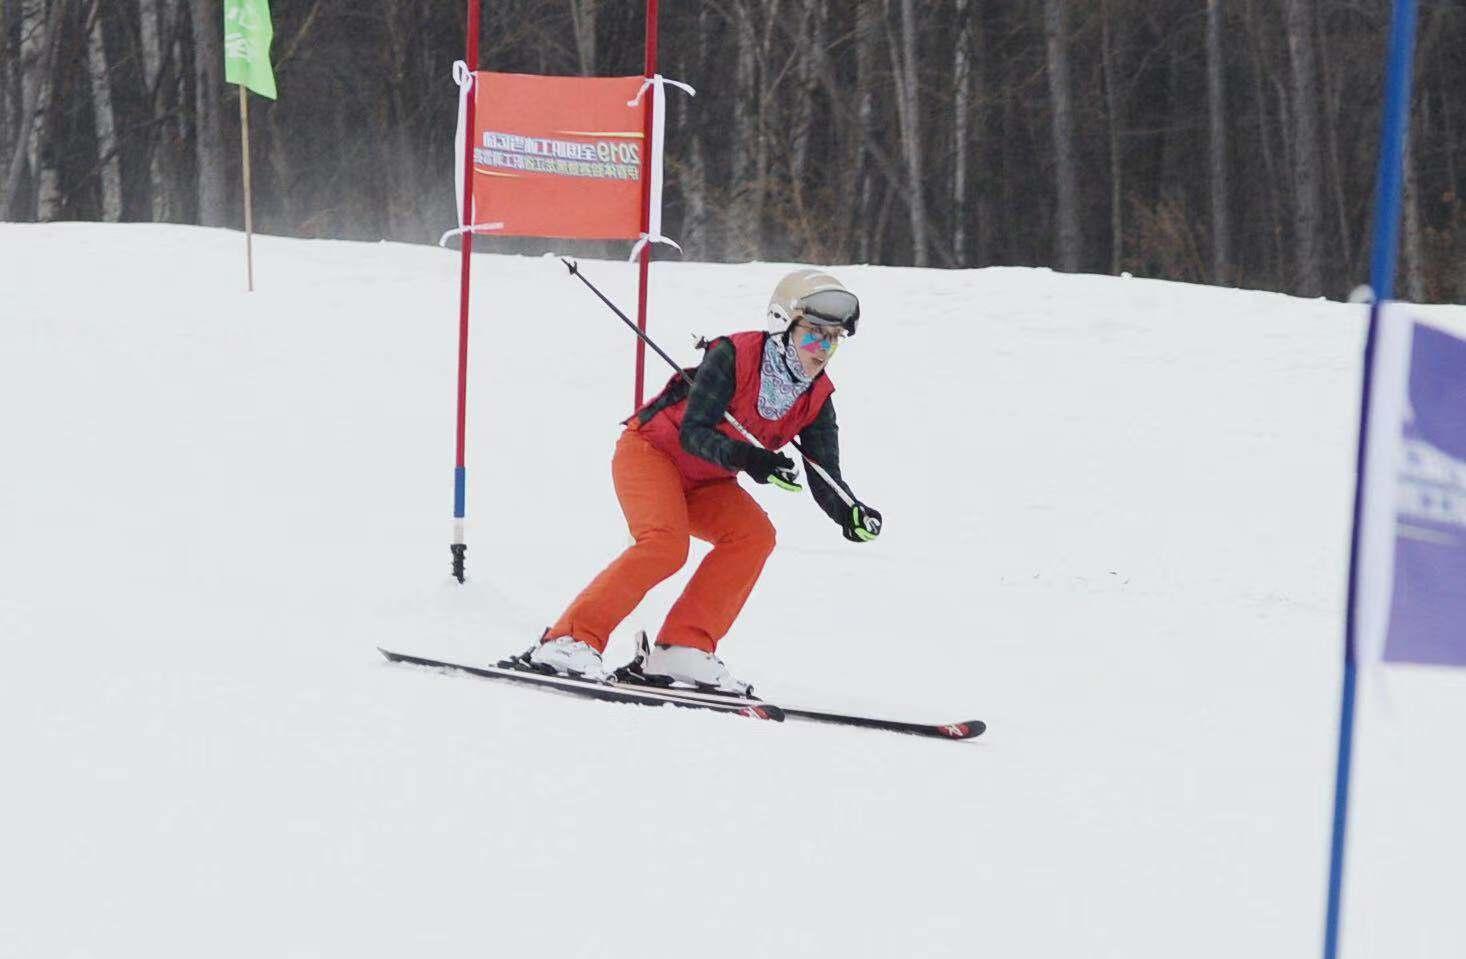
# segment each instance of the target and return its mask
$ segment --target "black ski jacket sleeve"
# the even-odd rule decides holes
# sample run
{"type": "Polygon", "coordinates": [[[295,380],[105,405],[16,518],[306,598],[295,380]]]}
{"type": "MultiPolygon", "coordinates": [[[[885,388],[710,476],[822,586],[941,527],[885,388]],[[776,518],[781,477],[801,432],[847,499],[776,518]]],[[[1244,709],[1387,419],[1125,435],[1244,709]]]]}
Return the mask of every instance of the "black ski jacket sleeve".
{"type": "Polygon", "coordinates": [[[815,420],[800,433],[800,443],[805,454],[805,475],[811,491],[818,505],[833,521],[843,526],[849,515],[849,509],[834,488],[809,467],[812,459],[827,471],[852,500],[857,499],[840,474],[838,425],[832,398],[827,398],[815,420]]]}
{"type": "Polygon", "coordinates": [[[717,339],[709,345],[697,370],[689,393],[679,436],[680,445],[686,452],[712,462],[726,469],[739,470],[744,466],[743,452],[744,442],[726,437],[718,428],[733,397],[736,385],[735,348],[729,339],[717,339]]]}

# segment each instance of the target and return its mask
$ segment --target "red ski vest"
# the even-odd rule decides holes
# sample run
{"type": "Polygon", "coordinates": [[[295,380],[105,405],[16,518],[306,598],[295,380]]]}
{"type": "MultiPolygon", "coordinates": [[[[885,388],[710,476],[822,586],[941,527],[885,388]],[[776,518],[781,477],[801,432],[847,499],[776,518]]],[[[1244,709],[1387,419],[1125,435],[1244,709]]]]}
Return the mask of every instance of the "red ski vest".
{"type": "MultiPolygon", "coordinates": [[[[757,410],[764,343],[769,334],[759,331],[749,331],[726,336],[735,348],[734,392],[727,411],[768,449],[778,450],[814,421],[835,387],[823,371],[781,419],[765,419],[757,410]]],[[[686,487],[733,477],[737,472],[687,452],[681,446],[679,438],[687,403],[685,398],[659,412],[640,429],[641,434],[676,463],[686,487]]],[[[717,428],[727,436],[741,443],[748,441],[725,419],[717,428]]]]}

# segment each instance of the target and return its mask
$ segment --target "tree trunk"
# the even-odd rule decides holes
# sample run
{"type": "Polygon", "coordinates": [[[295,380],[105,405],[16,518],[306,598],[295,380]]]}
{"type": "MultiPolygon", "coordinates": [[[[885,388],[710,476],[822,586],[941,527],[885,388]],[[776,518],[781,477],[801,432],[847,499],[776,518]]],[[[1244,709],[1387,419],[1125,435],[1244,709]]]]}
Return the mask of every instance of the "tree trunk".
{"type": "Polygon", "coordinates": [[[1440,104],[1442,123],[1441,135],[1444,141],[1443,150],[1445,161],[1445,181],[1449,186],[1450,190],[1454,192],[1458,183],[1457,176],[1455,145],[1456,140],[1454,130],[1452,103],[1453,97],[1447,97],[1443,90],[1437,93],[1437,100],[1440,104]]]}
{"type": "Polygon", "coordinates": [[[735,27],[736,37],[734,129],[733,136],[732,188],[734,208],[730,221],[731,231],[729,253],[739,259],[755,259],[760,245],[764,186],[761,176],[761,132],[759,128],[759,105],[761,97],[757,65],[757,35],[749,5],[754,0],[742,0],[735,8],[735,27]]]}
{"type": "Polygon", "coordinates": [[[1227,166],[1227,139],[1222,32],[1222,0],[1206,0],[1207,30],[1207,75],[1210,124],[1209,152],[1212,241],[1212,274],[1214,285],[1228,285],[1231,281],[1230,224],[1228,210],[1227,166]]]}
{"type": "Polygon", "coordinates": [[[869,238],[869,245],[872,261],[877,262],[886,262],[885,243],[894,195],[896,191],[895,184],[887,178],[882,191],[882,197],[869,238]]]}
{"type": "Polygon", "coordinates": [[[857,3],[856,22],[857,95],[859,99],[858,114],[858,135],[853,146],[852,182],[858,184],[859,199],[855,226],[857,261],[863,263],[873,262],[873,232],[877,215],[876,182],[874,165],[871,161],[871,150],[876,134],[876,120],[874,98],[876,59],[876,45],[881,37],[879,11],[873,0],[857,3]]]}
{"type": "Polygon", "coordinates": [[[1052,114],[1052,133],[1056,165],[1056,267],[1068,272],[1078,272],[1082,262],[1082,239],[1078,216],[1078,193],[1066,22],[1066,0],[1044,0],[1047,72],[1052,114]]]}
{"type": "Polygon", "coordinates": [[[271,181],[278,186],[272,201],[277,205],[279,220],[293,229],[300,230],[304,219],[300,212],[294,187],[300,178],[297,174],[287,147],[289,138],[280,120],[282,112],[272,110],[267,114],[268,138],[268,156],[271,181]]]}
{"type": "Polygon", "coordinates": [[[16,120],[16,136],[4,190],[0,195],[0,215],[18,216],[23,219],[52,219],[59,200],[54,167],[50,162],[51,82],[65,0],[22,0],[19,13],[20,45],[19,69],[21,93],[20,113],[16,120]],[[21,177],[29,169],[33,204],[23,211],[17,211],[21,177]]]}
{"type": "MultiPolygon", "coordinates": [[[[1348,277],[1353,275],[1356,253],[1363,248],[1350,228],[1347,210],[1349,200],[1339,142],[1340,115],[1343,110],[1343,88],[1347,80],[1347,70],[1341,71],[1336,57],[1331,55],[1326,36],[1319,39],[1319,57],[1322,92],[1323,148],[1327,158],[1327,194],[1332,207],[1332,224],[1336,230],[1339,257],[1335,268],[1348,277]]],[[[1361,240],[1365,231],[1359,232],[1361,240]]]]}
{"type": "Polygon", "coordinates": [[[1419,124],[1412,124],[1408,127],[1403,159],[1404,173],[1403,249],[1405,299],[1417,304],[1425,302],[1427,298],[1418,174],[1415,159],[1415,143],[1420,132],[1428,128],[1428,116],[1423,116],[1419,124]]]}
{"type": "Polygon", "coordinates": [[[796,49],[802,51],[795,59],[794,65],[797,81],[791,107],[792,121],[787,131],[789,156],[789,185],[797,205],[801,194],[808,156],[818,61],[818,50],[813,41],[815,16],[821,0],[806,0],[801,5],[801,12],[793,30],[796,49]]]}
{"type": "MultiPolygon", "coordinates": [[[[1251,53],[1251,70],[1253,101],[1256,119],[1252,126],[1257,143],[1255,148],[1262,158],[1264,192],[1269,221],[1266,239],[1270,255],[1264,259],[1276,264],[1281,264],[1283,223],[1282,203],[1278,186],[1280,176],[1269,120],[1268,102],[1264,84],[1263,65],[1266,61],[1256,27],[1257,21],[1253,6],[1249,1],[1244,8],[1244,20],[1251,53]]],[[[1240,267],[1233,261],[1234,279],[1240,277],[1240,267]]],[[[1281,284],[1281,265],[1275,274],[1281,284]]],[[[1280,122],[1277,129],[1285,129],[1285,125],[1280,122]]]]}
{"type": "MultiPolygon", "coordinates": [[[[684,211],[682,229],[682,241],[689,259],[708,260],[713,259],[708,226],[708,176],[703,121],[692,119],[699,106],[684,99],[676,110],[678,141],[687,144],[687,162],[678,180],[683,199],[684,211]]],[[[707,60],[708,36],[713,24],[706,4],[699,4],[696,21],[696,35],[680,49],[688,52],[683,65],[684,77],[701,77],[707,60]]]]}
{"type": "Polygon", "coordinates": [[[31,170],[34,178],[36,199],[36,218],[38,222],[49,222],[59,218],[63,199],[60,187],[60,172],[57,164],[56,123],[56,77],[64,15],[72,0],[50,0],[51,10],[48,27],[40,42],[44,44],[41,57],[37,61],[39,75],[35,79],[38,91],[29,144],[31,170]]]}
{"type": "Polygon", "coordinates": [[[194,84],[191,68],[184,69],[191,61],[192,51],[186,44],[184,26],[190,18],[187,11],[187,0],[167,0],[174,16],[172,36],[167,42],[172,49],[173,67],[162,76],[168,87],[168,99],[159,101],[160,110],[170,104],[176,112],[174,118],[164,130],[164,134],[173,133],[165,153],[173,222],[184,222],[197,205],[197,165],[191,150],[195,136],[192,100],[194,84]]]}
{"type": "Polygon", "coordinates": [[[204,226],[222,226],[228,224],[227,197],[225,174],[227,167],[225,143],[222,131],[222,103],[224,94],[222,75],[223,56],[222,45],[223,19],[219,0],[189,0],[193,31],[195,74],[195,153],[197,166],[198,222],[204,226]]]}
{"type": "Polygon", "coordinates": [[[748,0],[750,16],[750,42],[757,41],[752,54],[754,98],[756,105],[752,130],[754,147],[753,163],[756,186],[750,218],[754,227],[752,251],[755,257],[763,256],[765,248],[764,228],[771,189],[771,131],[786,129],[779,115],[779,102],[770,86],[770,68],[773,44],[779,24],[779,0],[748,0]],[[755,7],[763,19],[761,24],[751,18],[755,7]],[[759,35],[758,25],[763,29],[759,35]]]}
{"type": "Polygon", "coordinates": [[[1162,145],[1159,179],[1152,192],[1163,201],[1179,197],[1183,208],[1189,215],[1187,186],[1195,177],[1193,149],[1197,135],[1189,128],[1194,122],[1194,107],[1190,97],[1194,92],[1186,75],[1186,68],[1195,56],[1195,51],[1183,45],[1179,37],[1173,35],[1166,44],[1166,92],[1167,116],[1161,134],[1162,145]]]}
{"type": "Polygon", "coordinates": [[[94,3],[87,44],[87,50],[95,124],[97,153],[102,192],[102,217],[105,222],[118,222],[121,214],[121,181],[120,158],[117,144],[110,70],[103,37],[105,10],[99,3],[94,3]]]}
{"type": "Polygon", "coordinates": [[[568,0],[572,22],[572,30],[577,53],[580,76],[594,76],[596,72],[596,28],[598,7],[601,0],[568,0]]]}
{"type": "MultiPolygon", "coordinates": [[[[12,127],[12,102],[19,99],[17,90],[19,82],[17,67],[19,57],[11,41],[11,21],[13,5],[6,2],[0,2],[0,170],[8,172],[14,138],[12,127]]],[[[0,187],[4,186],[4,172],[0,172],[0,187]]],[[[0,194],[0,202],[4,201],[6,194],[0,194]]],[[[0,217],[4,216],[4,209],[0,206],[0,217]]]]}
{"type": "Polygon", "coordinates": [[[412,36],[412,21],[416,14],[416,6],[399,0],[382,0],[384,24],[381,52],[383,77],[386,88],[383,109],[378,113],[382,126],[376,138],[386,156],[382,166],[385,177],[385,231],[389,238],[405,240],[425,235],[419,210],[414,142],[409,104],[410,88],[413,79],[408,69],[411,59],[409,48],[412,36]]]}
{"type": "MultiPolygon", "coordinates": [[[[1034,252],[1034,242],[1030,228],[1036,218],[1030,213],[1021,217],[1016,213],[1021,203],[1014,185],[1017,177],[1010,175],[1010,171],[1020,168],[1021,163],[1018,145],[1022,124],[1018,117],[1018,97],[1000,94],[1000,134],[997,139],[1001,153],[1001,167],[1003,174],[998,181],[997,202],[1002,217],[996,233],[1004,239],[1001,256],[995,257],[994,263],[1037,263],[1052,255],[1052,251],[1042,254],[1034,252]]],[[[998,89],[1008,89],[1015,81],[1013,66],[1009,66],[1006,70],[1002,70],[998,78],[998,89]]]]}
{"type": "Polygon", "coordinates": [[[983,18],[988,5],[976,0],[968,17],[968,46],[972,54],[972,65],[969,70],[972,80],[972,181],[969,191],[972,196],[972,256],[965,261],[982,268],[992,261],[992,184],[995,178],[990,161],[992,146],[988,133],[988,50],[983,18]]]}
{"type": "Polygon", "coordinates": [[[972,108],[971,99],[970,32],[971,0],[956,0],[953,76],[954,92],[953,122],[954,126],[954,164],[951,202],[953,214],[952,245],[957,267],[967,265],[966,249],[968,234],[967,172],[971,147],[969,127],[969,115],[972,108]]]}
{"type": "Polygon", "coordinates": [[[1110,234],[1111,246],[1110,269],[1112,274],[1119,275],[1124,261],[1123,208],[1123,158],[1120,141],[1120,130],[1123,123],[1121,99],[1112,23],[1108,2],[1102,5],[1101,18],[1102,31],[1101,40],[1102,70],[1104,82],[1107,120],[1110,178],[1110,234]]]}
{"type": "Polygon", "coordinates": [[[147,139],[151,216],[155,222],[168,222],[176,217],[176,207],[172,198],[172,156],[177,130],[176,122],[169,118],[175,107],[176,83],[170,82],[178,69],[178,60],[170,54],[175,31],[175,0],[139,0],[140,26],[140,44],[150,116],[154,121],[147,139]]]}
{"type": "Polygon", "coordinates": [[[1315,297],[1322,293],[1321,266],[1321,198],[1320,193],[1316,59],[1313,29],[1313,8],[1311,0],[1284,0],[1285,29],[1291,61],[1293,153],[1292,167],[1295,196],[1295,293],[1300,296],[1315,297]]]}
{"type": "Polygon", "coordinates": [[[908,182],[907,197],[912,237],[913,265],[924,268],[928,263],[927,217],[923,195],[923,162],[921,137],[914,0],[899,0],[901,28],[900,42],[889,36],[889,19],[887,23],[889,48],[895,80],[897,116],[908,182]]]}

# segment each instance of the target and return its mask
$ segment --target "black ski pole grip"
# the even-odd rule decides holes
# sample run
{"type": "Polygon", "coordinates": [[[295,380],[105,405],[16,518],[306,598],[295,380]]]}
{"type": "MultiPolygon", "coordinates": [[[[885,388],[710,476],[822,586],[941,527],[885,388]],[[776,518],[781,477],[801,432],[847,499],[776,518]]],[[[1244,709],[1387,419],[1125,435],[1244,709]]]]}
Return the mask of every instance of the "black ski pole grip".
{"type": "Polygon", "coordinates": [[[465,583],[465,566],[467,545],[462,543],[456,543],[449,546],[453,556],[452,567],[452,576],[461,584],[465,583]]]}

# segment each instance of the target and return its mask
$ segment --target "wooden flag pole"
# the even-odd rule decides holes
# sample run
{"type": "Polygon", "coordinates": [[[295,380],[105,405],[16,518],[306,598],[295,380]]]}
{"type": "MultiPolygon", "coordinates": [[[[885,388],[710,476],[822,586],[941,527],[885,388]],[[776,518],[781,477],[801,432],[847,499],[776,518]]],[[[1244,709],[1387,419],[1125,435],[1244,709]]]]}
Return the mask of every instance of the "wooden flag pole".
{"type": "Polygon", "coordinates": [[[240,105],[244,206],[246,244],[247,290],[253,292],[252,231],[252,188],[247,89],[243,83],[238,85],[240,101],[240,105]]]}

